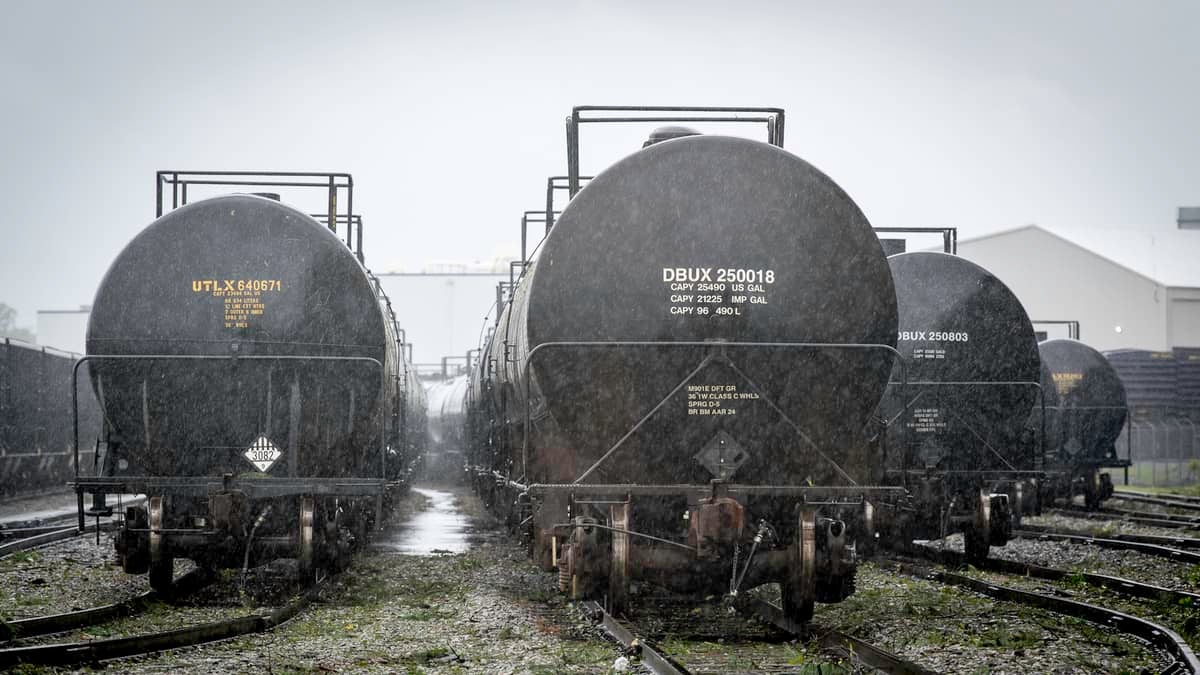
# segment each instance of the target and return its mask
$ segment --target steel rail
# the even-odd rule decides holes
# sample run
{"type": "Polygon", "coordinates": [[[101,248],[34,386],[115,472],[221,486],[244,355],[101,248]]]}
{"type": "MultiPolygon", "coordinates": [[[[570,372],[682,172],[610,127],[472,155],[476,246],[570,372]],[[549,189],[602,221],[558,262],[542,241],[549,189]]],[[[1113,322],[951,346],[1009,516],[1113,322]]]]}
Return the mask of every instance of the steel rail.
{"type": "Polygon", "coordinates": [[[85,664],[132,656],[142,655],[221,640],[248,634],[268,631],[294,617],[316,598],[318,587],[314,587],[284,606],[263,614],[253,614],[216,622],[167,631],[118,638],[0,649],[0,669],[11,668],[21,664],[64,666],[85,664]]]}
{"type": "Polygon", "coordinates": [[[947,585],[958,586],[997,599],[1035,607],[1072,617],[1082,618],[1099,625],[1113,628],[1123,633],[1140,638],[1169,654],[1175,663],[1167,672],[1186,672],[1200,674],[1200,660],[1182,637],[1174,631],[1154,622],[1111,609],[1065,598],[1012,588],[953,573],[936,570],[908,563],[900,563],[900,571],[909,576],[931,580],[947,585]]]}
{"type": "MultiPolygon", "coordinates": [[[[1105,539],[1151,544],[1188,550],[1200,549],[1200,538],[1192,537],[1156,535],[1129,533],[1114,533],[1104,535],[1105,539]]],[[[1026,531],[1042,533],[1061,534],[1091,537],[1091,533],[1085,531],[1056,528],[1044,526],[1022,524],[1021,529],[1026,531]]]]}
{"type": "Polygon", "coordinates": [[[1131,509],[1124,509],[1116,507],[1101,507],[1097,512],[1118,515],[1129,515],[1144,520],[1152,520],[1169,523],[1174,523],[1181,527],[1200,527],[1200,516],[1194,516],[1164,513],[1158,513],[1150,511],[1142,511],[1131,509]]]}
{"type": "Polygon", "coordinates": [[[1173,548],[1164,545],[1112,539],[1087,535],[1077,535],[1057,533],[1044,533],[1028,530],[1014,529],[1012,533],[1013,537],[1059,541],[1065,541],[1093,545],[1104,548],[1122,550],[1131,550],[1168,559],[1176,562],[1194,564],[1200,564],[1200,553],[1173,548]]]}
{"type": "Polygon", "coordinates": [[[1136,491],[1131,491],[1120,489],[1114,491],[1113,497],[1145,497],[1184,501],[1184,502],[1200,504],[1200,496],[1195,496],[1180,494],[1152,493],[1136,491]]]}
{"type": "Polygon", "coordinates": [[[1097,511],[1090,511],[1080,508],[1057,508],[1045,509],[1044,513],[1055,513],[1066,516],[1091,520],[1124,521],[1132,523],[1172,529],[1200,529],[1200,518],[1193,518],[1185,516],[1171,516],[1155,514],[1148,512],[1109,508],[1102,508],[1097,511]]]}
{"type": "Polygon", "coordinates": [[[965,554],[954,551],[921,546],[915,548],[914,553],[928,560],[953,567],[962,568],[970,565],[981,570],[1019,576],[1024,576],[1056,581],[1079,579],[1088,584],[1133,597],[1161,601],[1172,605],[1189,604],[1200,607],[1200,593],[1176,590],[1120,577],[1088,572],[1082,572],[1042,566],[1022,562],[992,558],[979,561],[968,561],[965,554]]]}
{"type": "Polygon", "coordinates": [[[1116,492],[1110,499],[1119,499],[1131,502],[1149,504],[1190,511],[1195,511],[1200,512],[1200,503],[1196,502],[1174,499],[1169,499],[1157,497],[1134,495],[1127,493],[1116,492]]]}
{"type": "Polygon", "coordinates": [[[849,658],[867,667],[895,675],[936,675],[937,672],[902,658],[862,639],[840,631],[811,624],[806,628],[797,624],[786,616],[781,607],[760,599],[753,599],[738,602],[739,611],[752,614],[770,624],[795,635],[820,634],[819,643],[824,650],[835,652],[844,657],[849,658]]]}
{"type": "MultiPolygon", "coordinates": [[[[115,619],[134,615],[145,611],[156,601],[165,597],[156,591],[151,590],[116,603],[64,613],[14,620],[7,623],[10,633],[9,639],[19,639],[58,633],[99,624],[115,619]]],[[[211,581],[212,577],[200,569],[195,569],[176,580],[168,597],[175,598],[194,592],[211,581]]]]}
{"type": "Polygon", "coordinates": [[[599,624],[606,633],[623,647],[625,651],[635,654],[640,658],[642,664],[656,675],[685,675],[687,671],[678,666],[645,642],[639,639],[613,616],[606,611],[596,601],[586,601],[581,605],[586,614],[599,624]]]}
{"type": "Polygon", "coordinates": [[[68,523],[59,523],[52,525],[43,525],[7,528],[0,528],[0,540],[7,539],[11,540],[26,539],[35,536],[61,530],[68,527],[75,529],[78,527],[71,521],[74,517],[73,513],[67,517],[68,523]]]}
{"type": "MultiPolygon", "coordinates": [[[[87,525],[82,529],[73,524],[69,527],[54,529],[48,532],[2,544],[0,544],[0,559],[17,552],[95,532],[98,526],[94,523],[87,525]]],[[[99,526],[101,530],[108,530],[113,528],[112,523],[104,523],[99,526]]]]}

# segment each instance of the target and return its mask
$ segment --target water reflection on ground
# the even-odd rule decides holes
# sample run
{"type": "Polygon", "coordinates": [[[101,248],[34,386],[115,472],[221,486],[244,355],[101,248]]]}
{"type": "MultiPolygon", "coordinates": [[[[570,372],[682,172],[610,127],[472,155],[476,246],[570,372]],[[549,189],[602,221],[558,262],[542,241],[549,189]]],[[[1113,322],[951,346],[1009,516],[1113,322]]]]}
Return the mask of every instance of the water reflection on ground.
{"type": "Polygon", "coordinates": [[[406,521],[379,534],[372,546],[376,550],[412,555],[435,555],[443,553],[461,553],[470,549],[470,524],[467,517],[460,513],[455,506],[455,498],[452,493],[433,489],[413,488],[413,491],[430,499],[429,508],[414,515],[406,521]]]}

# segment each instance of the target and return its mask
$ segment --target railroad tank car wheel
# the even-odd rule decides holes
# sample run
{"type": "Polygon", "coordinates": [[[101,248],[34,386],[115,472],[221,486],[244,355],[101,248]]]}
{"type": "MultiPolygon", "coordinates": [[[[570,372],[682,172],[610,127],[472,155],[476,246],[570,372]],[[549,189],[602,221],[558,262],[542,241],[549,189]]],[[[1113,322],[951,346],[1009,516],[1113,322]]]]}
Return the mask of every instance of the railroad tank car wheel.
{"type": "Polygon", "coordinates": [[[627,502],[610,506],[610,527],[615,528],[611,532],[611,555],[609,579],[609,594],[610,614],[627,613],[629,606],[630,578],[630,560],[631,544],[629,532],[631,527],[631,505],[627,502]]]}
{"type": "Polygon", "coordinates": [[[1023,518],[1027,511],[1028,500],[1027,496],[1029,488],[1025,481],[1019,480],[1013,484],[1009,503],[1011,511],[1011,528],[1019,528],[1023,518]]]}
{"type": "Polygon", "coordinates": [[[875,506],[869,501],[864,501],[861,516],[861,529],[855,539],[855,551],[858,556],[867,557],[874,555],[877,547],[877,533],[875,511],[875,506]]]}
{"type": "Polygon", "coordinates": [[[1084,496],[1085,508],[1090,511],[1099,509],[1102,499],[1099,472],[1095,470],[1090,470],[1085,473],[1083,482],[1084,488],[1084,496]]]}
{"type": "Polygon", "coordinates": [[[1115,489],[1110,473],[1099,473],[1099,495],[1101,500],[1107,499],[1113,496],[1115,489]]]}
{"type": "Polygon", "coordinates": [[[312,496],[306,495],[301,497],[299,513],[298,550],[299,577],[303,582],[313,578],[315,567],[314,555],[315,513],[314,500],[312,496]]]}
{"type": "Polygon", "coordinates": [[[796,537],[788,550],[788,563],[785,580],[781,585],[783,609],[786,617],[800,623],[807,623],[812,619],[815,601],[816,539],[816,511],[805,510],[799,514],[796,537]]]}
{"type": "Polygon", "coordinates": [[[990,495],[987,490],[981,488],[977,495],[973,521],[965,524],[963,528],[964,542],[964,549],[967,559],[974,562],[985,560],[988,556],[989,549],[991,544],[992,514],[990,495]]]}
{"type": "Polygon", "coordinates": [[[1012,536],[1014,518],[1008,494],[991,495],[989,541],[992,546],[1005,546],[1012,536]]]}
{"type": "Polygon", "coordinates": [[[576,518],[576,525],[569,544],[565,547],[563,560],[567,567],[567,593],[572,600],[592,599],[598,596],[604,579],[597,571],[604,566],[600,556],[607,556],[608,549],[600,545],[598,528],[590,526],[596,523],[586,518],[576,518]]]}
{"type": "Polygon", "coordinates": [[[173,582],[173,557],[169,551],[168,542],[161,532],[164,527],[165,505],[163,496],[154,496],[147,501],[148,517],[149,565],[148,569],[149,581],[152,588],[161,593],[165,593],[170,590],[173,582]]]}
{"type": "Polygon", "coordinates": [[[354,546],[354,537],[348,527],[347,518],[341,506],[335,500],[332,517],[327,516],[323,529],[324,533],[323,539],[330,548],[330,566],[333,571],[342,571],[348,562],[354,546]]]}
{"type": "Polygon", "coordinates": [[[117,534],[114,544],[119,556],[123,571],[128,574],[136,575],[148,573],[149,567],[149,555],[148,532],[149,524],[147,510],[137,507],[129,507],[126,511],[125,523],[122,528],[117,534]]]}

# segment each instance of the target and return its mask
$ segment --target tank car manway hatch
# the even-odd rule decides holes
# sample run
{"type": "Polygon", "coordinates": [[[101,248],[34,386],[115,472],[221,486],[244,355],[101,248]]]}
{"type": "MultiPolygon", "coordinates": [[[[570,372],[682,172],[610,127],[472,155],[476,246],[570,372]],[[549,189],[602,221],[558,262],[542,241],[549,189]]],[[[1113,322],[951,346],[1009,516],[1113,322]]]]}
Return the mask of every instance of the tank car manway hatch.
{"type": "Polygon", "coordinates": [[[147,509],[128,509],[116,543],[127,573],[149,573],[156,589],[171,584],[171,560],[177,555],[214,569],[283,557],[298,558],[302,573],[332,564],[364,540],[379,519],[391,492],[408,479],[424,439],[424,393],[409,365],[403,333],[377,279],[363,265],[361,217],[353,213],[353,179],[345,173],[159,171],[156,177],[156,220],[130,242],[111,265],[97,293],[88,329],[88,355],[76,362],[72,398],[78,400],[78,372],[85,364],[105,414],[104,451],[96,477],[80,472],[78,422],[73,434],[80,519],[112,513],[106,494],[139,493],[149,496],[147,509]],[[311,193],[312,188],[326,191],[323,212],[314,217],[285,204],[264,189],[311,193]],[[219,195],[195,202],[199,190],[219,195]],[[84,494],[93,494],[92,507],[84,509],[84,494]]]}
{"type": "MultiPolygon", "coordinates": [[[[883,252],[860,210],[827,176],[783,150],[783,111],[777,108],[575,107],[567,123],[570,202],[559,218],[543,217],[551,228],[535,265],[525,259],[484,351],[469,395],[477,406],[491,406],[492,428],[482,435],[494,461],[476,465],[478,487],[493,504],[515,504],[509,523],[529,526],[536,560],[559,571],[565,589],[574,594],[603,593],[617,609],[627,606],[630,579],[643,578],[690,591],[731,592],[776,580],[784,584],[784,608],[797,620],[808,620],[814,601],[838,602],[853,591],[854,548],[873,541],[871,502],[904,500],[903,487],[878,487],[874,457],[859,434],[874,410],[895,358],[895,297],[883,252]],[[767,126],[767,144],[726,136],[687,137],[682,131],[618,162],[581,189],[579,129],[590,123],[758,123],[767,126]],[[667,262],[679,257],[697,266],[725,259],[741,261],[729,281],[745,287],[715,290],[711,300],[672,299],[667,262]],[[683,512],[687,544],[672,540],[683,512]],[[619,244],[630,251],[626,256],[596,252],[619,244]],[[855,318],[826,310],[829,303],[852,312],[855,318]]],[[[684,269],[679,283],[701,283],[702,268],[684,269]]]]}

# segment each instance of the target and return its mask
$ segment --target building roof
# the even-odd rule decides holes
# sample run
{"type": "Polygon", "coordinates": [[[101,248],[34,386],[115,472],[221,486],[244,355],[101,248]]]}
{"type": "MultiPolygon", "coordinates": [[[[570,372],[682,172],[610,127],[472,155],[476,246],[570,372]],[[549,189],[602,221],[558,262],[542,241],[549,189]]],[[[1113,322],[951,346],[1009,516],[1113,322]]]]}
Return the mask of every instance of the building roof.
{"type": "Polygon", "coordinates": [[[1118,227],[1103,226],[1086,228],[1044,227],[1037,225],[1027,225],[960,240],[960,244],[974,243],[1023,231],[1030,230],[1054,236],[1135,273],[1169,287],[1200,288],[1200,231],[1158,227],[1153,228],[1136,226],[1118,227]]]}

